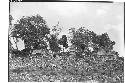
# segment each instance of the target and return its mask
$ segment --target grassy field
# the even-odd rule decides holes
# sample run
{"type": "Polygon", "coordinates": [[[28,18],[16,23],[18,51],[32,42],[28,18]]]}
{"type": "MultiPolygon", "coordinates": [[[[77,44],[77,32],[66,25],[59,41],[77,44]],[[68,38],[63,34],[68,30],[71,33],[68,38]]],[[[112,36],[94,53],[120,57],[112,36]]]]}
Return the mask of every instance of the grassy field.
{"type": "MultiPolygon", "coordinates": [[[[117,72],[112,72],[112,75],[108,77],[108,70],[107,73],[103,76],[102,74],[104,69],[101,65],[103,64],[104,66],[105,61],[103,61],[104,58],[101,59],[101,58],[95,60],[95,63],[93,58],[89,56],[85,56],[87,57],[83,59],[83,58],[76,59],[75,53],[73,54],[72,52],[70,56],[58,56],[58,55],[54,58],[51,53],[47,54],[44,52],[37,56],[37,54],[32,55],[32,57],[28,58],[23,58],[17,57],[19,58],[13,58],[9,57],[9,82],[73,82],[98,83],[123,83],[123,79],[122,81],[121,78],[117,77],[123,74],[123,70],[122,72],[119,68],[119,72],[117,69],[117,72]],[[90,60],[92,61],[89,61],[90,60]]],[[[11,55],[12,54],[8,55],[11,56],[11,55]]]]}

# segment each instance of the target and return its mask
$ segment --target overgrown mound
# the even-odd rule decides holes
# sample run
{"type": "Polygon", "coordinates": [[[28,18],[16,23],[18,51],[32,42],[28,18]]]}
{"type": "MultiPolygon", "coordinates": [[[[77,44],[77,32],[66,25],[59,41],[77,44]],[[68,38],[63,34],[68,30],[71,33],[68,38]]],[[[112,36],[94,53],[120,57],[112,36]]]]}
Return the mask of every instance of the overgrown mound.
{"type": "MultiPolygon", "coordinates": [[[[124,81],[124,58],[119,56],[118,52],[114,51],[113,49],[113,45],[115,45],[115,42],[110,40],[110,39],[107,33],[104,33],[100,35],[98,35],[92,31],[89,31],[89,30],[82,27],[76,30],[73,28],[70,29],[71,36],[68,39],[66,35],[61,36],[63,37],[59,39],[58,38],[59,30],[58,26],[55,26],[53,30],[55,31],[55,34],[51,34],[46,22],[40,15],[35,15],[37,16],[25,17],[21,18],[18,22],[18,24],[14,24],[14,28],[13,28],[10,36],[16,39],[15,43],[17,44],[19,38],[23,40],[25,45],[25,49],[21,50],[21,51],[17,49],[13,49],[11,45],[11,41],[9,39],[9,63],[10,75],[9,79],[10,81],[14,81],[18,79],[18,81],[41,81],[45,82],[52,81],[56,81],[58,80],[64,82],[81,82],[85,81],[94,80],[98,81],[102,83],[123,83],[124,81]],[[71,44],[71,46],[68,45],[68,40],[71,44]],[[67,51],[63,51],[68,48],[69,50],[67,51]],[[16,64],[18,66],[11,67],[16,64]],[[62,49],[60,46],[61,44],[63,47],[62,49]],[[23,77],[19,77],[19,79],[18,76],[22,76],[23,77]],[[26,78],[26,80],[24,79],[22,78],[26,78]],[[15,75],[16,72],[16,77],[15,75]]],[[[11,22],[10,25],[12,25],[11,22]]]]}

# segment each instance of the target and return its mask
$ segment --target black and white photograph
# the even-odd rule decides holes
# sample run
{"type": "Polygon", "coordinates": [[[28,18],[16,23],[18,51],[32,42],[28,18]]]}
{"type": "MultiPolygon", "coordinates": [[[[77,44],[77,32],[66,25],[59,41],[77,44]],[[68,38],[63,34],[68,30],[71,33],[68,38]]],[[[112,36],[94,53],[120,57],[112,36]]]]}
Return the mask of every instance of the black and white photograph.
{"type": "Polygon", "coordinates": [[[124,2],[114,2],[110,3],[106,2],[65,2],[9,2],[9,16],[8,39],[8,82],[71,82],[92,83],[124,83],[124,2]]]}

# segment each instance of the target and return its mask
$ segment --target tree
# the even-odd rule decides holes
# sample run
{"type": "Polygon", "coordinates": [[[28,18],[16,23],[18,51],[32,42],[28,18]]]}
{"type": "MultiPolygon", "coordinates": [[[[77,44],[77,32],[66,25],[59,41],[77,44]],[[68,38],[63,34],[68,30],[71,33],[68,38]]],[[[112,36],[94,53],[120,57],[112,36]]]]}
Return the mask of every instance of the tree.
{"type": "Polygon", "coordinates": [[[54,26],[53,26],[52,30],[53,34],[56,34],[54,35],[58,36],[62,29],[63,28],[59,26],[59,22],[54,26]]]}
{"type": "Polygon", "coordinates": [[[38,48],[42,48],[40,44],[43,43],[41,44],[45,44],[43,40],[43,37],[44,39],[46,35],[50,33],[50,29],[49,29],[45,20],[39,15],[35,15],[37,16],[33,16],[29,17],[31,16],[24,17],[24,15],[20,20],[19,19],[17,24],[14,24],[14,28],[12,33],[12,37],[17,38],[15,39],[19,38],[23,40],[24,40],[25,48],[34,49],[38,49],[36,48],[38,45],[38,48]]]}
{"type": "Polygon", "coordinates": [[[60,51],[61,49],[59,46],[57,36],[53,34],[50,35],[49,43],[51,51],[56,53],[60,51]]]}
{"type": "Polygon", "coordinates": [[[91,55],[92,53],[96,53],[100,51],[101,52],[108,53],[106,52],[111,52],[113,49],[113,45],[115,45],[115,42],[110,39],[107,33],[104,33],[100,35],[98,35],[92,31],[89,30],[84,28],[85,27],[82,27],[76,30],[73,28],[70,29],[72,34],[71,36],[73,37],[70,38],[70,42],[73,44],[71,45],[75,50],[75,52],[81,53],[78,55],[82,55],[83,52],[85,55],[91,55]],[[92,52],[89,48],[92,48],[93,50],[92,52]]]}
{"type": "Polygon", "coordinates": [[[100,46],[102,46],[106,51],[109,51],[113,49],[113,45],[115,45],[115,42],[110,40],[110,39],[107,33],[105,33],[101,35],[100,42],[100,46]],[[108,49],[109,50],[107,50],[107,49],[108,49]]]}
{"type": "Polygon", "coordinates": [[[9,15],[9,25],[12,25],[12,21],[13,19],[12,15],[9,15]]]}
{"type": "Polygon", "coordinates": [[[113,51],[113,45],[115,45],[115,41],[111,41],[111,40],[108,35],[107,33],[104,33],[100,35],[96,35],[92,38],[92,42],[97,45],[98,45],[98,48],[102,48],[103,49],[107,52],[111,51],[112,49],[113,51]]]}
{"type": "Polygon", "coordinates": [[[90,31],[89,30],[84,28],[85,27],[82,27],[76,30],[74,29],[71,29],[72,37],[70,40],[73,46],[74,44],[76,51],[80,52],[84,52],[85,48],[87,48],[91,43],[92,37],[96,34],[94,32],[90,31]]]}
{"type": "Polygon", "coordinates": [[[64,48],[68,48],[68,44],[66,35],[62,35],[62,39],[61,37],[60,40],[57,42],[64,47],[63,50],[64,53],[64,48]]]}
{"type": "MultiPolygon", "coordinates": [[[[9,25],[8,36],[8,40],[9,48],[9,52],[13,49],[11,41],[11,34],[12,26],[12,22],[13,18],[12,15],[9,15],[9,25]]],[[[16,46],[17,46],[17,45],[16,44],[16,46]]]]}

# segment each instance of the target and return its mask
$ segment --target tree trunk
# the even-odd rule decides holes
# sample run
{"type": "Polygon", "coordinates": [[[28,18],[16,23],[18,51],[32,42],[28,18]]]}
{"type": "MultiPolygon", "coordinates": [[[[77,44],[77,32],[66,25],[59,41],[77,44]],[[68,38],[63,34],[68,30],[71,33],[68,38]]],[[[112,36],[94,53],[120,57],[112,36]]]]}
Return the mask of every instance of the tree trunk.
{"type": "Polygon", "coordinates": [[[12,50],[13,49],[12,44],[10,38],[9,39],[9,50],[12,50]]]}
{"type": "Polygon", "coordinates": [[[63,48],[63,53],[64,51],[64,46],[63,48]]]}
{"type": "Polygon", "coordinates": [[[16,49],[18,50],[17,41],[17,37],[15,42],[14,38],[13,36],[13,39],[16,45],[16,49]]]}

